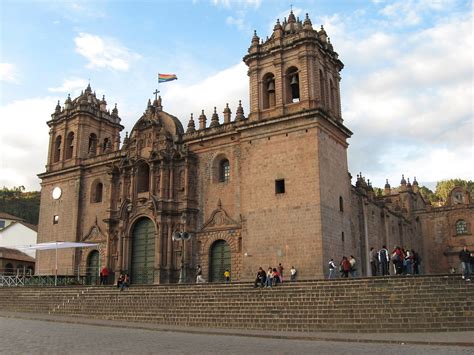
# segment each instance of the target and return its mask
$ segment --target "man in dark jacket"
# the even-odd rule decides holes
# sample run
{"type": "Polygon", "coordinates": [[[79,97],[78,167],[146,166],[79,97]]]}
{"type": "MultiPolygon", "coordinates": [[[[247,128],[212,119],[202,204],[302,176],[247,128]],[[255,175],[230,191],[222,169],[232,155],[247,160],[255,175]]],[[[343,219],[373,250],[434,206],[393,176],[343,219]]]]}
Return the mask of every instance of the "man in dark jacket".
{"type": "Polygon", "coordinates": [[[463,275],[462,278],[466,281],[470,281],[471,266],[470,261],[471,263],[471,258],[473,255],[467,248],[466,244],[459,254],[459,258],[460,258],[463,271],[463,275]]]}
{"type": "Polygon", "coordinates": [[[266,279],[266,272],[260,267],[257,273],[256,278],[254,285],[255,288],[259,286],[262,287],[264,287],[266,279]]]}

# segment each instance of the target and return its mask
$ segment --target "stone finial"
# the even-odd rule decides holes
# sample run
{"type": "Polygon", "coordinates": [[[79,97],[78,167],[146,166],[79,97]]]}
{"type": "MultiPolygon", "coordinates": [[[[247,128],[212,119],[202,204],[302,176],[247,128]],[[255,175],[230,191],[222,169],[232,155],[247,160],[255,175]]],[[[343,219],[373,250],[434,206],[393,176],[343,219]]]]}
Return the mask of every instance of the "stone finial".
{"type": "Polygon", "coordinates": [[[305,19],[303,23],[303,28],[306,30],[311,30],[313,29],[311,20],[310,19],[308,13],[306,13],[306,15],[305,19]]]}
{"type": "Polygon", "coordinates": [[[386,182],[384,188],[384,195],[390,195],[391,193],[391,187],[388,181],[388,179],[386,179],[386,182]]]}
{"type": "Polygon", "coordinates": [[[246,120],[245,119],[244,112],[243,108],[241,104],[241,100],[239,100],[239,105],[236,111],[236,121],[246,120]]]}
{"type": "Polygon", "coordinates": [[[296,19],[294,14],[292,10],[290,10],[290,13],[288,17],[288,23],[295,23],[296,21],[296,19]]]}
{"type": "Polygon", "coordinates": [[[104,112],[108,111],[106,109],[107,103],[105,99],[105,95],[103,95],[102,100],[100,102],[100,110],[104,112]]]}
{"type": "Polygon", "coordinates": [[[123,147],[127,147],[129,143],[129,139],[128,132],[127,130],[123,143],[123,147]]]}
{"type": "Polygon", "coordinates": [[[321,42],[326,43],[327,43],[327,39],[328,37],[326,31],[324,29],[323,25],[321,25],[321,28],[319,32],[318,33],[318,37],[321,42]]]}
{"type": "Polygon", "coordinates": [[[405,186],[407,182],[406,181],[404,177],[404,174],[402,174],[402,178],[400,184],[403,186],[405,186]]]}
{"type": "Polygon", "coordinates": [[[147,108],[150,108],[152,105],[151,100],[149,99],[147,104],[147,108]]]}
{"type": "Polygon", "coordinates": [[[192,133],[196,131],[195,128],[195,123],[193,117],[193,113],[191,113],[191,116],[189,121],[188,124],[186,133],[192,133]]]}
{"type": "Polygon", "coordinates": [[[60,102],[59,99],[55,108],[55,113],[60,113],[61,109],[60,102]]]}
{"type": "Polygon", "coordinates": [[[256,30],[254,30],[254,34],[251,41],[252,46],[257,45],[260,43],[260,39],[257,35],[257,34],[256,30]]]}
{"type": "Polygon", "coordinates": [[[112,116],[118,116],[118,112],[117,103],[115,103],[115,106],[113,110],[112,111],[112,116]]]}
{"type": "Polygon", "coordinates": [[[416,193],[419,192],[419,185],[416,179],[416,177],[414,177],[413,184],[412,183],[413,187],[412,187],[414,192],[416,193]]]}
{"type": "Polygon", "coordinates": [[[66,110],[67,110],[72,108],[72,101],[69,93],[68,96],[68,97],[65,102],[65,106],[64,106],[66,110]]]}
{"type": "Polygon", "coordinates": [[[224,118],[224,124],[230,123],[231,121],[231,111],[227,102],[226,105],[226,106],[223,112],[224,118]]]}
{"type": "Polygon", "coordinates": [[[278,18],[277,21],[275,25],[273,30],[273,34],[274,38],[281,38],[283,33],[283,28],[278,18]]]}
{"type": "Polygon", "coordinates": [[[87,88],[85,89],[85,93],[89,93],[88,94],[92,93],[92,89],[91,88],[90,83],[89,81],[87,88]]]}
{"type": "Polygon", "coordinates": [[[216,107],[214,107],[214,112],[211,118],[211,120],[210,127],[214,127],[219,126],[219,119],[216,109],[216,107]]]}
{"type": "Polygon", "coordinates": [[[200,116],[199,117],[199,129],[202,130],[206,128],[206,123],[207,119],[204,113],[204,110],[202,110],[202,112],[200,116]]]}

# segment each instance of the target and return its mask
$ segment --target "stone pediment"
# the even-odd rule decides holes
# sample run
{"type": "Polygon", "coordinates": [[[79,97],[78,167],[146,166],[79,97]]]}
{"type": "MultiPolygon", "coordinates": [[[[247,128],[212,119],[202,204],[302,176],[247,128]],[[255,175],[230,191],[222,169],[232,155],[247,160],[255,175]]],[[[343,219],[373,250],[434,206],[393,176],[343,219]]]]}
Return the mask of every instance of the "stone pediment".
{"type": "Polygon", "coordinates": [[[86,242],[97,242],[97,243],[106,241],[106,237],[98,225],[96,219],[96,221],[85,236],[82,239],[82,241],[86,242]]]}
{"type": "Polygon", "coordinates": [[[226,211],[222,207],[219,199],[218,207],[212,213],[209,219],[206,221],[200,231],[214,230],[233,229],[241,229],[241,224],[230,217],[226,211]]]}

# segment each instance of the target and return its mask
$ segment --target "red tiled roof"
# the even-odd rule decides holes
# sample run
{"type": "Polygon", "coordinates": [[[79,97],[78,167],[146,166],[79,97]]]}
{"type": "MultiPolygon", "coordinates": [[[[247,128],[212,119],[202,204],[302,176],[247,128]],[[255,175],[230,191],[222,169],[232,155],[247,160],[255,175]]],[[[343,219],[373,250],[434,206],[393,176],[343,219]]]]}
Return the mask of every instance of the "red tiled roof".
{"type": "Polygon", "coordinates": [[[0,218],[2,219],[6,219],[18,221],[24,221],[24,219],[14,216],[5,212],[0,211],[0,218]]]}
{"type": "Polygon", "coordinates": [[[34,258],[28,255],[23,252],[16,249],[8,248],[4,247],[0,247],[0,259],[8,259],[21,261],[30,262],[35,262],[34,258]]]}

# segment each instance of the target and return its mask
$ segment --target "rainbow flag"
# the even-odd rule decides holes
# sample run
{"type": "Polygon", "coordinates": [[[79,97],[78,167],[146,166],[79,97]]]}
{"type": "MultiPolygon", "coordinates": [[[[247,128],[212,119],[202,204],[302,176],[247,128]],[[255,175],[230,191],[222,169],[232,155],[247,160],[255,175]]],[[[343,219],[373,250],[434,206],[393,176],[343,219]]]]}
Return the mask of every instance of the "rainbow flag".
{"type": "Polygon", "coordinates": [[[170,81],[177,80],[177,76],[174,74],[162,74],[158,73],[158,82],[161,83],[170,81]]]}

